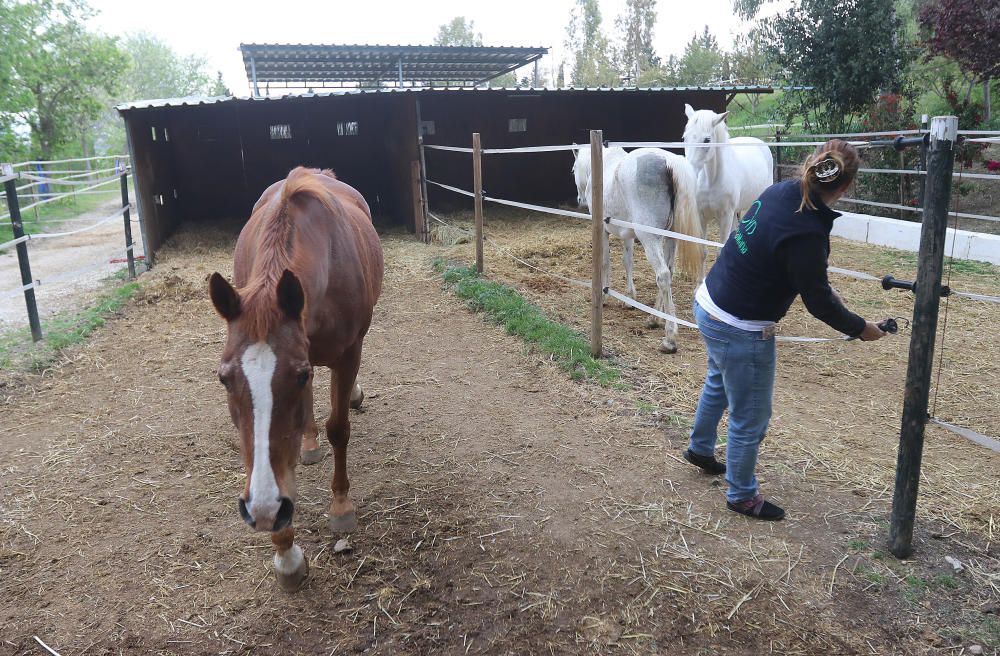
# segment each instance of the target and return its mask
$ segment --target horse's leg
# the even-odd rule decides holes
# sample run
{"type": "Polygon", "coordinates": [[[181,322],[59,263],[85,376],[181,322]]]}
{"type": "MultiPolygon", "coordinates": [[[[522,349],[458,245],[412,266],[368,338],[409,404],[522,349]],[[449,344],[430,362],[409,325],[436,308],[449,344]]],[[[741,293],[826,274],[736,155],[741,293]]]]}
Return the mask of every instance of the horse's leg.
{"type": "MultiPolygon", "coordinates": [[[[676,240],[669,238],[660,239],[663,268],[657,271],[657,284],[664,294],[664,302],[663,312],[676,317],[676,309],[672,296],[672,271],[675,265],[676,251],[676,240]]],[[[679,326],[674,322],[668,320],[665,324],[665,336],[659,348],[663,353],[677,353],[676,340],[679,326]]]]}
{"type": "Polygon", "coordinates": [[[279,586],[287,592],[294,592],[298,590],[308,575],[309,570],[308,561],[299,546],[294,544],[294,529],[290,526],[282,530],[271,534],[272,543],[275,549],[274,562],[275,573],[279,586]]]}
{"type": "Polygon", "coordinates": [[[735,226],[738,219],[736,212],[736,208],[731,206],[727,206],[716,216],[719,224],[720,234],[720,240],[723,244],[727,241],[735,226]]]}
{"type": "Polygon", "coordinates": [[[318,442],[318,428],[315,420],[313,396],[313,380],[311,379],[305,387],[303,395],[303,412],[305,416],[305,426],[300,454],[301,462],[306,465],[318,463],[326,456],[326,450],[321,447],[318,442]]]}
{"type": "Polygon", "coordinates": [[[633,257],[635,237],[629,237],[623,240],[623,263],[626,273],[628,295],[632,298],[636,298],[636,292],[633,275],[633,257]]]}
{"type": "Polygon", "coordinates": [[[347,448],[350,437],[349,405],[360,364],[361,352],[361,342],[350,347],[331,370],[331,414],[326,426],[328,438],[333,446],[334,456],[334,468],[329,526],[333,532],[350,532],[356,529],[357,523],[355,508],[349,494],[350,485],[346,467],[347,448]]]}
{"type": "MultiPolygon", "coordinates": [[[[650,233],[638,232],[637,236],[643,247],[648,261],[653,269],[656,278],[658,291],[654,308],[663,312],[663,305],[664,295],[661,283],[661,269],[666,268],[662,260],[663,255],[662,248],[659,243],[662,237],[650,233]]],[[[658,317],[649,314],[646,327],[653,328],[660,326],[664,321],[658,317]]]]}

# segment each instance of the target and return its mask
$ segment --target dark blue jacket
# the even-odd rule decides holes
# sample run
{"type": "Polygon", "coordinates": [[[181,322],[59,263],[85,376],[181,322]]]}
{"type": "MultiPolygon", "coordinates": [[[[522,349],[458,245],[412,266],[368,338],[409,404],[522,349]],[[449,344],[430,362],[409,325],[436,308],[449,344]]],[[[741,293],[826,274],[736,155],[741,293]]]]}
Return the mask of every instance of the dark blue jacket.
{"type": "Polygon", "coordinates": [[[853,336],[860,334],[865,326],[865,319],[849,311],[835,296],[827,277],[827,262],[830,250],[829,236],[835,219],[840,215],[814,198],[815,210],[799,209],[802,198],[798,179],[777,183],[768,188],[741,219],[706,278],[706,284],[711,298],[719,308],[743,320],[779,321],[786,313],[797,295],[801,295],[805,306],[811,314],[842,333],[853,336]]]}

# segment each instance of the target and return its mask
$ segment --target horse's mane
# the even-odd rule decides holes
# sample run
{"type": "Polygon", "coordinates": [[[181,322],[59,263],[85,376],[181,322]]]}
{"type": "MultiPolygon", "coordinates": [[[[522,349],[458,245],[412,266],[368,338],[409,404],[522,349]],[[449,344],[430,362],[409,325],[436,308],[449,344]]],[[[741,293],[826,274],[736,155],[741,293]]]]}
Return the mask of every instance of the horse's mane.
{"type": "Polygon", "coordinates": [[[726,124],[725,120],[718,123],[714,128],[713,133],[713,141],[720,143],[728,142],[730,140],[730,136],[726,124]]]}
{"type": "Polygon", "coordinates": [[[290,203],[301,203],[307,199],[312,199],[320,203],[330,213],[336,212],[332,193],[320,176],[337,179],[333,171],[297,167],[291,171],[283,183],[279,194],[275,194],[269,202],[258,209],[264,213],[256,237],[254,265],[248,283],[239,291],[248,333],[253,340],[265,340],[282,318],[282,312],[277,302],[277,284],[286,269],[292,269],[295,231],[295,225],[288,207],[290,203]]]}

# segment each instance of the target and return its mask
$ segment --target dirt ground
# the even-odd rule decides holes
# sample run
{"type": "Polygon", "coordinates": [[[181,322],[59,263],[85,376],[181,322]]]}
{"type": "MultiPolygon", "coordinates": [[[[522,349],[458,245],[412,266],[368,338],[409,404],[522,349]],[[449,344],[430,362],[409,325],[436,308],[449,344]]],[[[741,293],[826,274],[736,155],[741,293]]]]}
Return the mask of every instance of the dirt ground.
{"type": "MultiPolygon", "coordinates": [[[[274,584],[269,538],[247,530],[235,508],[243,477],[222,390],[214,375],[225,331],[207,299],[205,279],[214,269],[229,273],[235,232],[202,228],[177,235],[126,310],[44,375],[3,379],[0,454],[0,653],[38,654],[35,635],[62,654],[406,653],[963,654],[974,643],[995,654],[1000,627],[1000,564],[994,537],[998,499],[996,454],[930,428],[914,559],[900,563],[884,553],[904,341],[782,348],[775,427],[765,444],[759,471],[764,490],[788,509],[789,518],[778,524],[754,523],[725,510],[721,486],[678,459],[703,368],[697,337],[682,332],[678,356],[662,356],[638,314],[608,307],[607,348],[625,373],[628,389],[612,390],[572,382],[542,357],[464,309],[429,268],[432,256],[468,259],[470,245],[424,247],[405,235],[384,235],[388,276],[360,371],[368,396],[365,411],[354,414],[349,469],[360,522],[351,553],[335,555],[325,520],[332,462],[299,469],[296,536],[310,560],[312,575],[300,592],[288,596],[274,584]],[[947,554],[965,565],[957,574],[944,559],[947,554]]],[[[985,430],[995,426],[995,337],[951,313],[945,383],[964,391],[942,398],[939,414],[985,430]],[[959,357],[961,339],[979,349],[959,357]]],[[[489,233],[535,263],[585,278],[587,226],[524,219],[490,222],[489,233]]],[[[586,300],[578,290],[534,276],[488,253],[489,274],[515,285],[567,324],[586,325],[586,300]]],[[[846,280],[840,291],[877,314],[905,312],[906,299],[856,289],[846,280]]],[[[792,316],[785,334],[822,334],[815,324],[792,316]]],[[[651,294],[648,266],[636,258],[640,296],[651,294]]],[[[972,314],[987,322],[997,310],[978,308],[972,314]]],[[[319,373],[318,415],[327,410],[319,373]]],[[[691,302],[682,283],[677,305],[691,302]]]]}
{"type": "MultiPolygon", "coordinates": [[[[101,282],[111,274],[125,266],[120,260],[125,257],[125,241],[123,223],[121,219],[111,221],[93,230],[65,237],[27,242],[33,278],[41,281],[41,285],[35,288],[36,301],[41,319],[63,312],[78,310],[95,298],[101,287],[101,282]]],[[[16,249],[10,248],[0,254],[0,332],[28,326],[28,321],[23,294],[15,290],[22,285],[16,249]]],[[[51,224],[49,232],[66,232],[82,228],[108,217],[121,203],[110,201],[92,211],[84,213],[70,221],[51,224]]],[[[143,255],[138,223],[133,222],[132,228],[136,256],[143,255]]]]}

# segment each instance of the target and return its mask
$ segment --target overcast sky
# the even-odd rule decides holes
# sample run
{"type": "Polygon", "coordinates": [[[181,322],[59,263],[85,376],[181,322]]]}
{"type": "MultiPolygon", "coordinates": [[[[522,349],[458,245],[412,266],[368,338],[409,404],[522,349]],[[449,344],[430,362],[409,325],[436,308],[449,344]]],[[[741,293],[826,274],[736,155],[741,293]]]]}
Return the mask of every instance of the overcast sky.
{"type": "MultiPolygon", "coordinates": [[[[275,43],[395,44],[419,45],[431,43],[439,26],[460,15],[473,20],[486,45],[549,46],[552,57],[546,58],[546,67],[563,59],[563,42],[573,0],[425,0],[418,2],[393,0],[260,2],[256,1],[172,0],[168,2],[137,2],[133,0],[90,0],[91,6],[99,12],[91,25],[110,35],[123,35],[129,32],[148,31],[163,38],[180,53],[206,56],[213,71],[220,69],[229,88],[238,95],[248,94],[248,85],[238,48],[240,42],[275,43]]],[[[656,50],[663,57],[681,53],[687,41],[707,24],[724,48],[730,48],[734,36],[746,27],[731,12],[731,0],[658,0],[658,18],[654,34],[656,50]]],[[[599,0],[606,33],[610,33],[625,0],[599,0]]]]}

